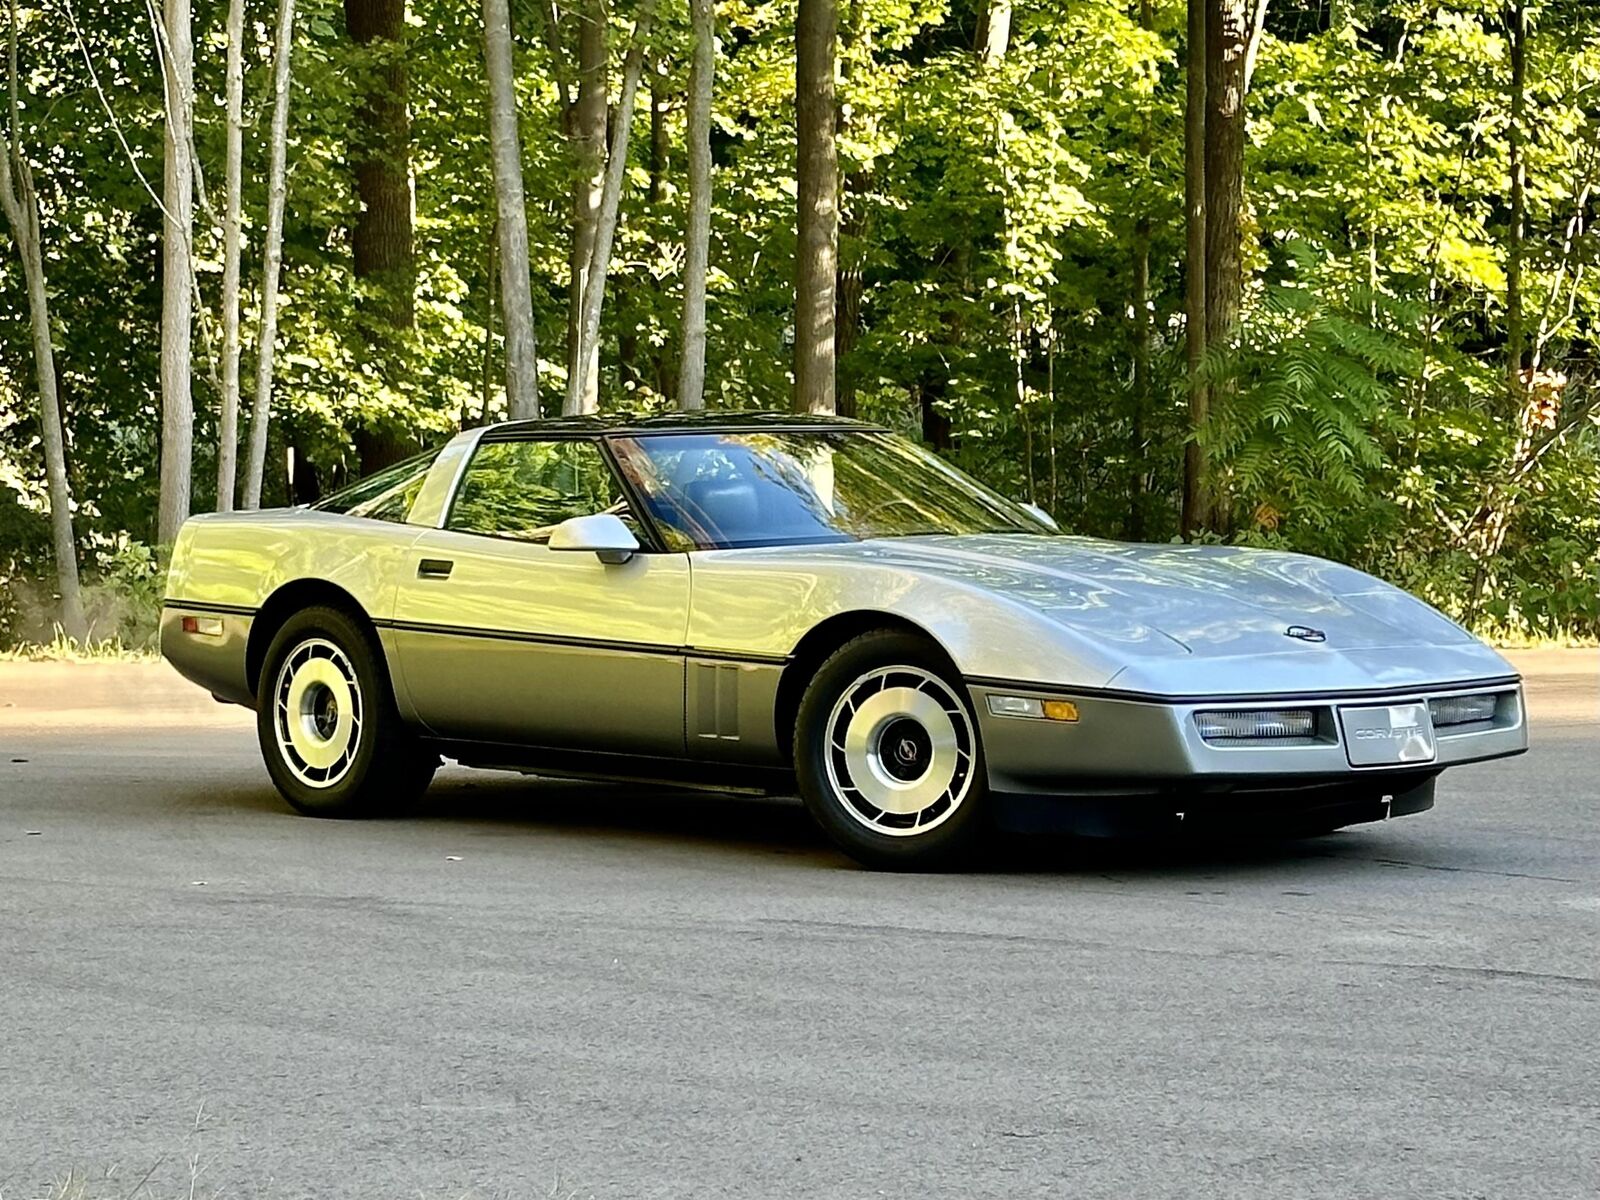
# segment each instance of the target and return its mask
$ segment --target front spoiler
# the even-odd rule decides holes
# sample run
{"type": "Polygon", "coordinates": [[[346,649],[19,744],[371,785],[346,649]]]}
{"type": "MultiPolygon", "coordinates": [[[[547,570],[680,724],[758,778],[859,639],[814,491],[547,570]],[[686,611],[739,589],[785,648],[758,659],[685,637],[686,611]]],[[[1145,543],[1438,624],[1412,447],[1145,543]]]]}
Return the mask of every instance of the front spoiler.
{"type": "Polygon", "coordinates": [[[1415,776],[1385,776],[1386,787],[1374,787],[1370,780],[1342,781],[1284,789],[1240,790],[1219,793],[1177,788],[1161,792],[1058,795],[994,792],[994,826],[1005,833],[1064,834],[1085,837],[1130,838],[1190,836],[1224,833],[1297,835],[1314,833],[1426,811],[1434,806],[1436,774],[1419,779],[1415,776]]]}

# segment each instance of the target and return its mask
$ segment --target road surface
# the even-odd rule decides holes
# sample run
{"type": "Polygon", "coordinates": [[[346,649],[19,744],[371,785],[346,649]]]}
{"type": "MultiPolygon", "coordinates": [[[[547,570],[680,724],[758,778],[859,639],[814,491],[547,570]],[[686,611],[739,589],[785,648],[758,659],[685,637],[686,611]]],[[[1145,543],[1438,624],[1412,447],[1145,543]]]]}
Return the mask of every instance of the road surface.
{"type": "Polygon", "coordinates": [[[888,876],[857,870],[821,843],[796,804],[561,783],[447,769],[416,817],[379,823],[325,823],[290,815],[266,781],[247,712],[218,706],[159,666],[0,665],[0,1197],[42,1197],[71,1170],[89,1196],[362,1197],[917,1197],[1596,1197],[1600,1180],[1600,652],[1529,653],[1534,750],[1523,758],[1446,773],[1435,812],[1310,841],[1158,848],[1031,839],[991,870],[960,876],[888,876]]]}

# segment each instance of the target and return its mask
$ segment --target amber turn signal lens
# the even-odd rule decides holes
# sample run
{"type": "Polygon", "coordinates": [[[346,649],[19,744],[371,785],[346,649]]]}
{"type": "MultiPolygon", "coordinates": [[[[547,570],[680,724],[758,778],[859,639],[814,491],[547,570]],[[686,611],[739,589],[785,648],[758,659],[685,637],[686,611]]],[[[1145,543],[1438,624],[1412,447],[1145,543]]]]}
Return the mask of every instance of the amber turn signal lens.
{"type": "Polygon", "coordinates": [[[1039,719],[1067,722],[1076,722],[1079,717],[1076,703],[1065,700],[1043,700],[1033,697],[998,695],[989,695],[988,708],[993,715],[1039,719]]]}

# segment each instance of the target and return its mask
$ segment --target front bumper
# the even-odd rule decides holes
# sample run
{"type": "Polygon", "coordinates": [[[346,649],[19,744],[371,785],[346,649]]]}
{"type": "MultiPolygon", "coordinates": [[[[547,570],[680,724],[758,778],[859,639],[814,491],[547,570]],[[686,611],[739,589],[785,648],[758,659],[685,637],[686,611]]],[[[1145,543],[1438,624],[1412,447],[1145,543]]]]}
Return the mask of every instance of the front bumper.
{"type": "Polygon", "coordinates": [[[968,681],[981,731],[991,791],[1009,797],[1190,798],[1280,795],[1279,807],[1300,808],[1294,797],[1317,804],[1335,795],[1349,799],[1394,796],[1420,786],[1445,767],[1519,754],[1528,748],[1521,682],[1503,679],[1380,692],[1160,699],[1045,689],[993,680],[968,681]],[[1497,696],[1494,720],[1470,726],[1433,728],[1433,753],[1428,758],[1374,765],[1352,765],[1367,755],[1348,746],[1342,711],[1379,706],[1424,705],[1446,697],[1487,693],[1497,696]],[[1210,710],[1311,709],[1316,715],[1317,735],[1291,744],[1218,744],[1203,737],[1197,715],[1210,710]],[[990,710],[990,696],[1070,700],[1078,716],[1071,722],[996,715],[990,710]]]}

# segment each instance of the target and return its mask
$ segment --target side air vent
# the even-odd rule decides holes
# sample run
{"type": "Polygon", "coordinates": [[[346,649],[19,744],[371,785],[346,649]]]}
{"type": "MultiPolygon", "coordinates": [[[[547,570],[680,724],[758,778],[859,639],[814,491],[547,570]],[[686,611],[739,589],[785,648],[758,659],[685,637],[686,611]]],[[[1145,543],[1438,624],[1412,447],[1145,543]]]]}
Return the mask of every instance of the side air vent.
{"type": "Polygon", "coordinates": [[[694,735],[699,738],[737,741],[740,737],[738,714],[739,667],[734,664],[696,664],[690,669],[694,696],[692,710],[695,715],[694,735]]]}

